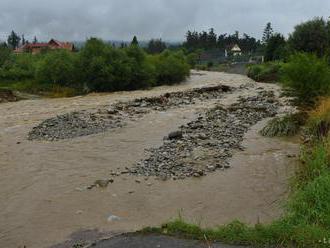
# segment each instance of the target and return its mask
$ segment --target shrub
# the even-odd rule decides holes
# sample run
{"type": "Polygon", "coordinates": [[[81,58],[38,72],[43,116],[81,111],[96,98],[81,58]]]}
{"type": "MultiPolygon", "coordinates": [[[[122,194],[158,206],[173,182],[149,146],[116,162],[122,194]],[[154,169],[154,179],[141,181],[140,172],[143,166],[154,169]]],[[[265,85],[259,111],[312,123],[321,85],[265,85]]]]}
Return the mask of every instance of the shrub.
{"type": "Polygon", "coordinates": [[[34,78],[35,73],[36,65],[39,59],[39,57],[38,56],[34,56],[30,54],[20,54],[18,55],[10,54],[4,62],[2,66],[0,68],[0,78],[3,80],[10,81],[14,81],[30,79],[34,78]]]}
{"type": "Polygon", "coordinates": [[[37,67],[36,74],[36,79],[39,83],[65,86],[74,85],[74,70],[75,72],[74,58],[73,54],[67,51],[63,50],[53,51],[46,54],[44,56],[39,63],[37,67]]]}
{"type": "Polygon", "coordinates": [[[131,46],[127,48],[126,49],[126,53],[130,60],[131,74],[132,72],[130,83],[129,81],[128,88],[130,90],[140,89],[143,88],[147,88],[155,85],[156,81],[156,71],[155,67],[151,64],[151,61],[147,59],[147,57],[145,53],[140,47],[136,46],[131,46]]]}
{"type": "Polygon", "coordinates": [[[281,69],[283,64],[284,63],[279,62],[270,62],[263,64],[259,64],[249,65],[247,71],[247,76],[258,82],[277,82],[280,78],[281,69]]]}
{"type": "Polygon", "coordinates": [[[322,98],[324,99],[320,100],[319,104],[314,110],[309,113],[310,116],[308,121],[306,131],[307,129],[308,134],[319,139],[320,139],[327,136],[329,132],[330,128],[330,99],[328,98],[322,98]]]}
{"type": "Polygon", "coordinates": [[[326,59],[322,58],[318,58],[316,55],[299,53],[294,55],[290,57],[289,62],[283,66],[283,79],[284,85],[288,86],[293,90],[293,94],[297,97],[297,103],[304,106],[314,104],[317,97],[321,96],[325,96],[329,94],[330,86],[330,70],[326,59]]]}
{"type": "Polygon", "coordinates": [[[184,80],[189,76],[190,72],[190,68],[185,59],[184,55],[180,52],[174,53],[176,52],[171,52],[167,50],[157,57],[156,57],[154,61],[156,68],[157,81],[157,85],[169,84],[169,85],[173,84],[178,83],[184,80]]]}
{"type": "Polygon", "coordinates": [[[187,55],[187,63],[192,67],[190,68],[195,68],[196,65],[198,61],[199,57],[197,53],[191,53],[187,55]]]}
{"type": "Polygon", "coordinates": [[[299,131],[304,122],[304,118],[302,114],[298,113],[297,114],[293,114],[275,118],[269,121],[267,124],[260,132],[263,136],[273,137],[278,136],[278,137],[283,136],[291,136],[296,135],[299,131]]]}

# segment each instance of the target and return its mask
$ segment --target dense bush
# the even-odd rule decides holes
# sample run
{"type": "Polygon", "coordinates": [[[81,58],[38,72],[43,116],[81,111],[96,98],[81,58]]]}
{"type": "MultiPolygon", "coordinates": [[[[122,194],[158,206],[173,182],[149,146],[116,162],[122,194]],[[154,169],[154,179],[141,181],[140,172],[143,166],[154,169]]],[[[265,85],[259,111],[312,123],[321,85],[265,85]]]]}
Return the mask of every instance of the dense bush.
{"type": "Polygon", "coordinates": [[[188,64],[192,67],[190,68],[195,68],[196,65],[199,59],[199,55],[196,53],[191,53],[187,55],[187,60],[188,64]]]}
{"type": "Polygon", "coordinates": [[[9,54],[3,61],[2,67],[1,65],[0,68],[0,78],[3,80],[13,80],[15,81],[20,80],[33,79],[38,58],[37,56],[33,56],[29,54],[23,54],[19,56],[13,55],[14,54],[9,54]]]}
{"type": "Polygon", "coordinates": [[[330,90],[330,69],[327,60],[323,58],[318,58],[316,55],[299,53],[291,56],[288,63],[284,64],[282,72],[283,72],[283,80],[284,84],[292,89],[294,94],[297,98],[298,104],[303,105],[309,105],[314,103],[317,97],[321,96],[325,96],[329,94],[330,90]]]}
{"type": "Polygon", "coordinates": [[[259,64],[253,64],[248,66],[247,73],[248,77],[249,77],[258,82],[275,82],[279,81],[281,69],[283,65],[283,63],[279,62],[267,62],[269,63],[259,64]]]}
{"type": "Polygon", "coordinates": [[[184,80],[188,76],[190,72],[190,68],[182,52],[171,52],[167,50],[161,54],[153,59],[156,69],[156,77],[157,85],[169,84],[173,84],[178,83],[184,80]]]}
{"type": "Polygon", "coordinates": [[[38,83],[44,84],[48,84],[64,86],[74,86],[75,78],[75,61],[74,54],[64,50],[60,50],[45,54],[42,58],[38,63],[36,70],[36,79],[38,83]]]}
{"type": "Polygon", "coordinates": [[[85,83],[90,90],[98,91],[132,90],[151,87],[155,85],[170,84],[177,83],[185,79],[189,74],[189,67],[183,54],[166,51],[159,55],[147,55],[140,47],[133,45],[123,49],[117,49],[105,44],[100,40],[94,39],[90,39],[81,51],[79,55],[78,66],[80,72],[81,82],[85,83]]]}

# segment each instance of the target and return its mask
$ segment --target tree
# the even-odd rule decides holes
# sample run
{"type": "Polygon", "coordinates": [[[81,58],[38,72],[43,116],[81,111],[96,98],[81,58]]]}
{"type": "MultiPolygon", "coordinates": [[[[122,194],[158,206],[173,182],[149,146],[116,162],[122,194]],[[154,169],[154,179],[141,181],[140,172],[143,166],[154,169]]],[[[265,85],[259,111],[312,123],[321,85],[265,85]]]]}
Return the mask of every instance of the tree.
{"type": "Polygon", "coordinates": [[[278,33],[274,33],[269,39],[266,45],[265,50],[265,60],[268,61],[278,60],[283,58],[284,56],[285,49],[286,45],[286,42],[284,36],[278,33]]]}
{"type": "Polygon", "coordinates": [[[210,48],[215,48],[217,44],[217,35],[215,33],[213,28],[212,27],[209,31],[207,38],[207,47],[210,48]]]}
{"type": "Polygon", "coordinates": [[[21,39],[23,47],[26,43],[26,40],[25,39],[24,34],[23,34],[21,39]]]}
{"type": "Polygon", "coordinates": [[[2,67],[2,66],[5,62],[9,60],[11,54],[11,50],[8,47],[6,43],[1,43],[0,46],[0,67],[2,67]]]}
{"type": "Polygon", "coordinates": [[[138,40],[136,36],[134,36],[132,41],[131,44],[131,45],[136,46],[140,45],[139,44],[138,40]]]}
{"type": "Polygon", "coordinates": [[[7,41],[9,46],[13,49],[19,48],[18,47],[21,39],[13,30],[10,35],[8,37],[7,41]]]}
{"type": "Polygon", "coordinates": [[[272,35],[273,33],[273,29],[270,22],[269,21],[266,25],[266,26],[263,33],[262,42],[263,44],[267,44],[267,43],[272,35]]]}
{"type": "Polygon", "coordinates": [[[320,57],[325,56],[326,52],[329,47],[330,39],[327,28],[327,24],[323,18],[315,18],[315,19],[302,23],[296,26],[294,32],[290,35],[289,39],[289,43],[292,48],[297,51],[307,52],[316,54],[320,57]]]}
{"type": "Polygon", "coordinates": [[[163,52],[167,47],[165,43],[166,42],[164,42],[160,39],[151,39],[148,44],[147,51],[152,54],[155,54],[163,52]]]}
{"type": "Polygon", "coordinates": [[[38,42],[36,35],[35,37],[34,35],[33,44],[39,43],[38,42]]]}

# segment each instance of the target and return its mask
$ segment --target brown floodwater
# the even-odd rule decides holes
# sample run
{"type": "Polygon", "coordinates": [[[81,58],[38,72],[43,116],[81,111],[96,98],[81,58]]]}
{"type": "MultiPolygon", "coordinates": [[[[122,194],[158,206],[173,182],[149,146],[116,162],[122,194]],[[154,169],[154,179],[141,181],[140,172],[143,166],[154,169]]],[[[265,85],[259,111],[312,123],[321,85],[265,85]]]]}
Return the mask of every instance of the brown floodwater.
{"type": "MultiPolygon", "coordinates": [[[[281,205],[288,192],[288,179],[292,174],[296,160],[287,156],[298,153],[298,145],[292,141],[261,137],[258,132],[266,122],[260,122],[247,133],[243,144],[247,150],[235,153],[231,161],[231,169],[210,174],[202,178],[192,178],[181,181],[161,181],[153,179],[136,183],[135,178],[127,175],[115,178],[115,182],[105,189],[79,190],[97,180],[110,177],[111,170],[128,167],[145,156],[144,149],[161,145],[163,137],[195,117],[197,112],[211,106],[215,102],[209,102],[161,112],[152,112],[136,122],[130,122],[123,128],[110,130],[104,133],[56,142],[28,141],[26,137],[31,128],[47,118],[75,110],[92,109],[121,100],[133,99],[137,97],[158,95],[162,93],[221,83],[236,87],[252,81],[244,76],[203,71],[203,75],[194,75],[183,85],[160,87],[147,91],[123,92],[108,94],[94,94],[76,98],[30,100],[13,103],[0,104],[0,247],[16,248],[25,246],[29,248],[48,247],[64,240],[72,233],[78,230],[96,229],[107,232],[124,232],[137,230],[143,227],[159,225],[181,214],[190,221],[211,227],[238,219],[250,224],[261,222],[267,223],[281,215],[281,205]],[[119,216],[120,220],[108,222],[109,215],[119,216]]],[[[254,88],[225,94],[220,102],[225,105],[236,101],[238,96],[255,94],[254,88]]],[[[277,86],[266,84],[257,84],[265,88],[278,90],[277,86]]]]}

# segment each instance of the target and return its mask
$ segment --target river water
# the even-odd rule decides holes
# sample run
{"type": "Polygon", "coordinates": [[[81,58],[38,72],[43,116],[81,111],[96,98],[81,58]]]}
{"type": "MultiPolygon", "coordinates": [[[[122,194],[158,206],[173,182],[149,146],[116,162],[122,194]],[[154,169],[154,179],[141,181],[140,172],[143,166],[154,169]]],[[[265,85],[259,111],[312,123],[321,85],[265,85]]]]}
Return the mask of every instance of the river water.
{"type": "MultiPolygon", "coordinates": [[[[221,83],[235,87],[253,82],[244,76],[204,71],[202,75],[194,73],[185,84],[174,86],[158,87],[148,91],[123,92],[108,94],[94,94],[76,98],[30,100],[0,105],[0,247],[47,247],[67,239],[70,234],[79,230],[96,229],[106,232],[124,232],[137,230],[146,226],[156,226],[181,214],[189,221],[200,223],[204,226],[214,226],[227,223],[234,219],[239,219],[250,224],[261,222],[266,223],[281,215],[281,204],[288,192],[288,179],[292,174],[295,164],[295,159],[287,156],[298,153],[298,146],[295,142],[261,137],[258,132],[266,122],[260,122],[247,133],[243,144],[246,150],[235,154],[231,162],[232,168],[226,171],[219,171],[198,179],[193,178],[180,181],[162,181],[151,179],[138,183],[130,176],[115,177],[115,182],[105,189],[79,190],[97,180],[110,177],[110,171],[128,167],[145,156],[143,149],[160,146],[164,136],[195,117],[197,112],[212,105],[211,102],[160,112],[152,112],[136,122],[130,122],[125,127],[94,135],[56,142],[28,141],[26,137],[31,128],[47,118],[75,110],[92,109],[121,100],[128,100],[139,97],[160,95],[165,92],[176,91],[221,83]],[[120,220],[111,222],[107,221],[110,215],[119,216],[120,220]]],[[[238,95],[254,95],[253,89],[225,94],[221,104],[229,104],[237,100],[238,95]]],[[[260,86],[278,91],[277,85],[260,84],[260,86]]]]}

